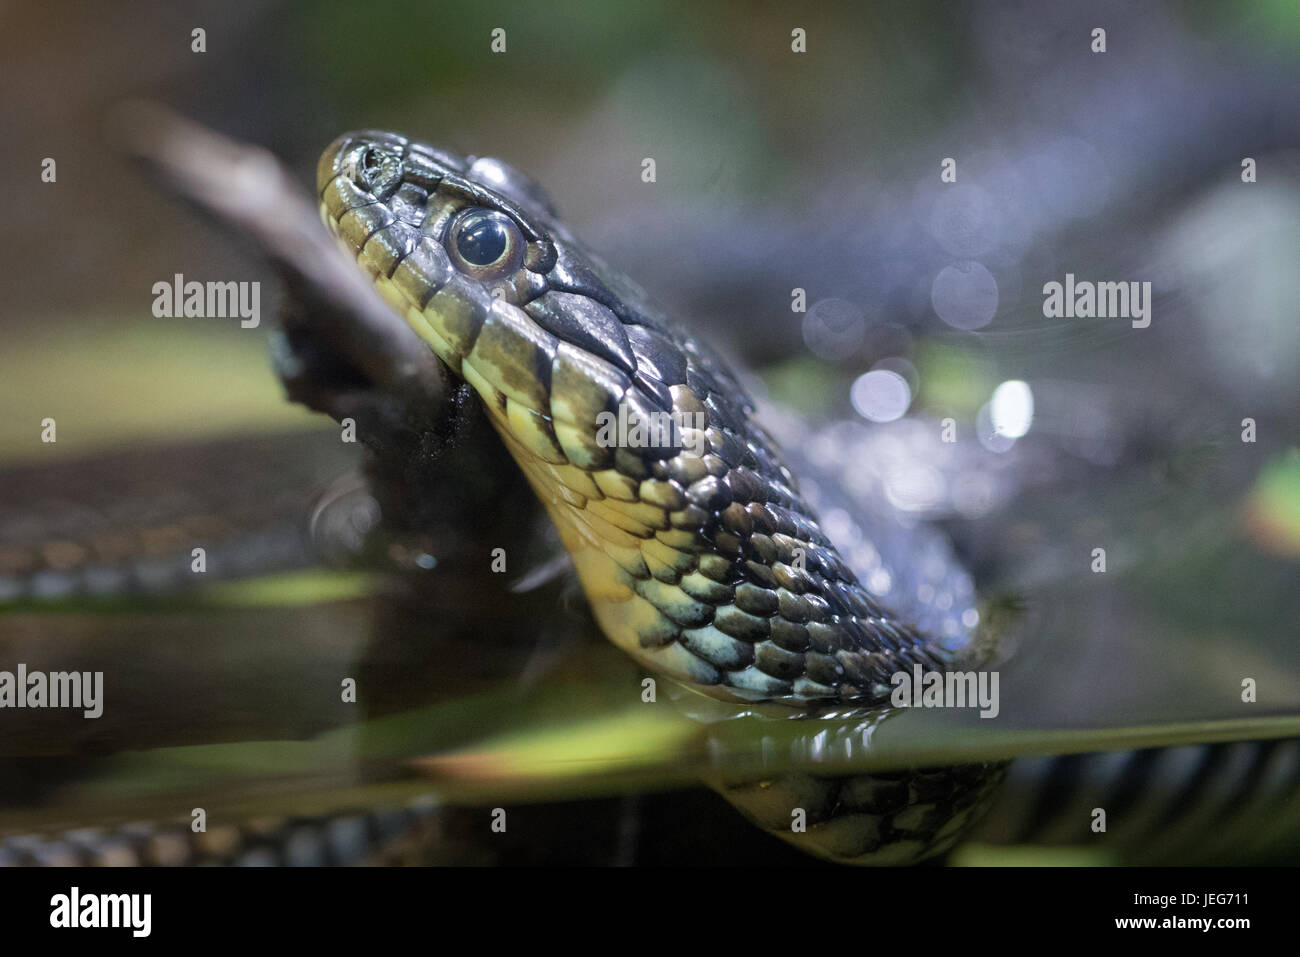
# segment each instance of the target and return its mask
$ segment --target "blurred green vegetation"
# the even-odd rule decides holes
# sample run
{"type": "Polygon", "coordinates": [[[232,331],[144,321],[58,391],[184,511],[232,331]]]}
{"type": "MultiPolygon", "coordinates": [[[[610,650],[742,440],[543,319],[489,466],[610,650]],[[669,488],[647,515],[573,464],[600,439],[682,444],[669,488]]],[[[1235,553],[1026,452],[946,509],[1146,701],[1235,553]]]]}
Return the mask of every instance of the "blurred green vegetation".
{"type": "Polygon", "coordinates": [[[4,348],[4,374],[0,379],[0,460],[8,465],[86,455],[135,443],[201,438],[244,431],[268,432],[326,427],[325,419],[286,401],[267,359],[264,329],[231,331],[216,320],[138,319],[109,314],[83,317],[81,321],[7,332],[4,348]],[[57,420],[57,442],[42,443],[40,422],[48,417],[57,420]]]}

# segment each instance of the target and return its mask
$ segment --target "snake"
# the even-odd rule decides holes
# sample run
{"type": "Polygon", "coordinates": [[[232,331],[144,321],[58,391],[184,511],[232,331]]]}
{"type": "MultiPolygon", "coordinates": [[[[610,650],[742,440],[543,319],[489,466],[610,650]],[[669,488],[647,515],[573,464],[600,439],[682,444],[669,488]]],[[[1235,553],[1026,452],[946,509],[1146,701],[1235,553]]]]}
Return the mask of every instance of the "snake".
{"type": "MultiPolygon", "coordinates": [[[[833,428],[819,433],[766,402],[725,357],[577,241],[539,184],[501,160],[461,156],[387,132],[362,131],[341,136],[321,155],[317,180],[320,217],[361,270],[352,278],[285,238],[261,242],[309,295],[297,329],[324,363],[323,390],[344,389],[348,402],[315,404],[287,368],[299,362],[294,348],[280,371],[292,398],[339,418],[393,370],[419,367],[371,311],[399,317],[482,409],[506,451],[459,470],[486,488],[471,498],[437,483],[456,480],[456,464],[414,470],[389,433],[373,439],[400,493],[463,509],[505,489],[530,487],[553,521],[604,635],[669,688],[674,704],[689,711],[808,721],[815,737],[825,715],[875,722],[896,672],[984,667],[1005,626],[977,600],[972,578],[941,531],[901,518],[881,493],[851,487],[852,455],[833,428]],[[492,483],[483,472],[512,461],[525,481],[492,483]],[[340,348],[323,329],[365,325],[340,348]],[[345,277],[357,279],[364,301],[346,297],[345,277]],[[622,427],[667,421],[666,430],[622,427]]],[[[1010,766],[1015,801],[998,800],[979,833],[996,841],[1069,843],[1097,805],[1111,808],[1127,855],[1163,861],[1268,854],[1275,839],[1295,832],[1300,742],[1292,738],[1022,759],[1010,766]]],[[[939,856],[971,832],[993,803],[1008,765],[992,762],[860,773],[808,770],[718,774],[705,780],[752,822],[808,853],[845,864],[906,864],[939,856]],[[806,816],[806,831],[791,828],[792,811],[806,816]]],[[[428,803],[254,823],[194,836],[186,823],[11,837],[0,843],[0,863],[347,863],[421,858],[421,843],[438,842],[428,803]]],[[[83,554],[19,543],[0,556],[0,597],[171,589],[170,537],[146,531],[138,544],[114,539],[112,581],[90,559],[109,555],[92,540],[83,554]]],[[[310,559],[289,474],[277,476],[235,511],[245,480],[191,483],[216,495],[189,506],[232,559],[214,570],[238,576],[243,565],[292,567],[310,559]],[[261,533],[274,518],[278,545],[268,554],[261,533]]],[[[382,400],[387,422],[426,428],[447,398],[416,388],[382,400]]],[[[244,205],[221,207],[233,184],[223,175],[182,185],[182,191],[245,232],[244,205]]],[[[124,489],[83,497],[133,529],[157,517],[124,489]]],[[[240,444],[211,451],[225,467],[253,474],[266,450],[240,444]]],[[[497,516],[455,516],[457,528],[509,526],[530,509],[504,501],[497,516]]],[[[214,143],[194,138],[195,148],[163,164],[188,175],[214,143]]],[[[22,475],[10,490],[61,485],[56,475],[22,475]]],[[[385,524],[428,518],[418,501],[413,515],[385,515],[385,524]]],[[[298,450],[289,461],[315,475],[309,450],[298,450]]],[[[75,538],[66,515],[45,537],[75,538]]]]}
{"type": "MultiPolygon", "coordinates": [[[[911,608],[892,607],[881,598],[905,566],[922,567],[918,554],[890,555],[881,586],[880,541],[867,537],[851,562],[817,519],[826,481],[807,481],[811,463],[795,464],[761,420],[759,405],[720,353],[666,314],[638,285],[603,262],[575,237],[540,184],[497,158],[462,156],[391,132],[371,130],[344,134],[324,151],[317,170],[321,217],[379,294],[460,381],[469,386],[558,531],[602,634],[645,669],[691,692],[741,708],[775,708],[794,715],[877,709],[888,703],[896,673],[941,672],[979,659],[972,590],[949,551],[928,565],[938,587],[909,590],[911,608]],[[953,612],[954,595],[968,605],[953,612]]],[[[858,863],[907,863],[940,853],[973,822],[1002,770],[996,763],[888,774],[720,782],[718,788],[753,819],[825,857],[858,863]],[[807,809],[814,805],[813,837],[773,824],[807,809]]]]}

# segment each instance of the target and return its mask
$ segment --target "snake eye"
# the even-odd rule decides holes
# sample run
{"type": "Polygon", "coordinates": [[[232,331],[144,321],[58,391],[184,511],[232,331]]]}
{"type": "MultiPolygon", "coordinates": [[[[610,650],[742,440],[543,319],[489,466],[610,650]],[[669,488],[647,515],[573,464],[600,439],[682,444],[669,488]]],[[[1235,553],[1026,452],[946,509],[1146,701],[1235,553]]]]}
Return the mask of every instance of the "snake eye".
{"type": "Polygon", "coordinates": [[[514,273],[522,264],[525,251],[525,241],[519,228],[511,218],[496,210],[476,208],[461,213],[452,224],[448,234],[447,247],[452,259],[461,270],[480,279],[495,279],[514,273]]]}
{"type": "Polygon", "coordinates": [[[356,186],[370,193],[381,201],[388,199],[400,184],[402,175],[402,161],[400,156],[393,151],[374,146],[365,146],[354,151],[348,158],[347,173],[356,186]]]}

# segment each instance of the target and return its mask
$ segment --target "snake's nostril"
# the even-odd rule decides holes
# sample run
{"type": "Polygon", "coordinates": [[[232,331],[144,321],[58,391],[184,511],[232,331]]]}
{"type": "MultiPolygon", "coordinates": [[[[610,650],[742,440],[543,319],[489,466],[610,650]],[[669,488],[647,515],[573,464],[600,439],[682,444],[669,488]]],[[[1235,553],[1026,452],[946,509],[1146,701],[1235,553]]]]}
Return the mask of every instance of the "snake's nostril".
{"type": "Polygon", "coordinates": [[[380,201],[386,200],[401,184],[403,164],[400,154],[377,144],[364,142],[354,146],[344,155],[340,171],[351,179],[356,186],[371,194],[380,201]]]}
{"type": "Polygon", "coordinates": [[[317,170],[317,186],[322,192],[333,178],[340,175],[345,176],[359,188],[371,193],[381,201],[387,199],[401,183],[403,172],[403,158],[406,148],[406,140],[399,135],[380,131],[354,131],[338,137],[322,153],[317,170]]]}

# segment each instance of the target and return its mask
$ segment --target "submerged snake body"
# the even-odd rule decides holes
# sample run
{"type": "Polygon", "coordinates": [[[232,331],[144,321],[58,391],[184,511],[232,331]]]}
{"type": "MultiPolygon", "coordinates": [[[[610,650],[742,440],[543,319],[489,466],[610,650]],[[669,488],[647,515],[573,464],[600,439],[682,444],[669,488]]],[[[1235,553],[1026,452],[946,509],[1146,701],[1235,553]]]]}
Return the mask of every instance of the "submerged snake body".
{"type": "MultiPolygon", "coordinates": [[[[796,477],[755,415],[755,405],[719,357],[652,307],[641,290],[594,258],[575,240],[536,184],[496,159],[462,158],[386,132],[345,134],[325,151],[317,171],[323,218],[393,308],[480,397],[493,423],[558,528],[604,634],[643,666],[715,698],[746,704],[774,704],[799,708],[876,706],[888,698],[893,673],[947,668],[971,643],[968,625],[928,631],[883,604],[862,582],[823,529],[796,477]],[[610,442],[601,436],[611,422],[672,424],[655,442],[610,442]]],[[[812,849],[840,859],[898,860],[925,856],[954,841],[999,769],[976,766],[888,776],[790,779],[721,786],[754,819],[788,836],[791,806],[804,807],[828,839],[812,849]]]]}

